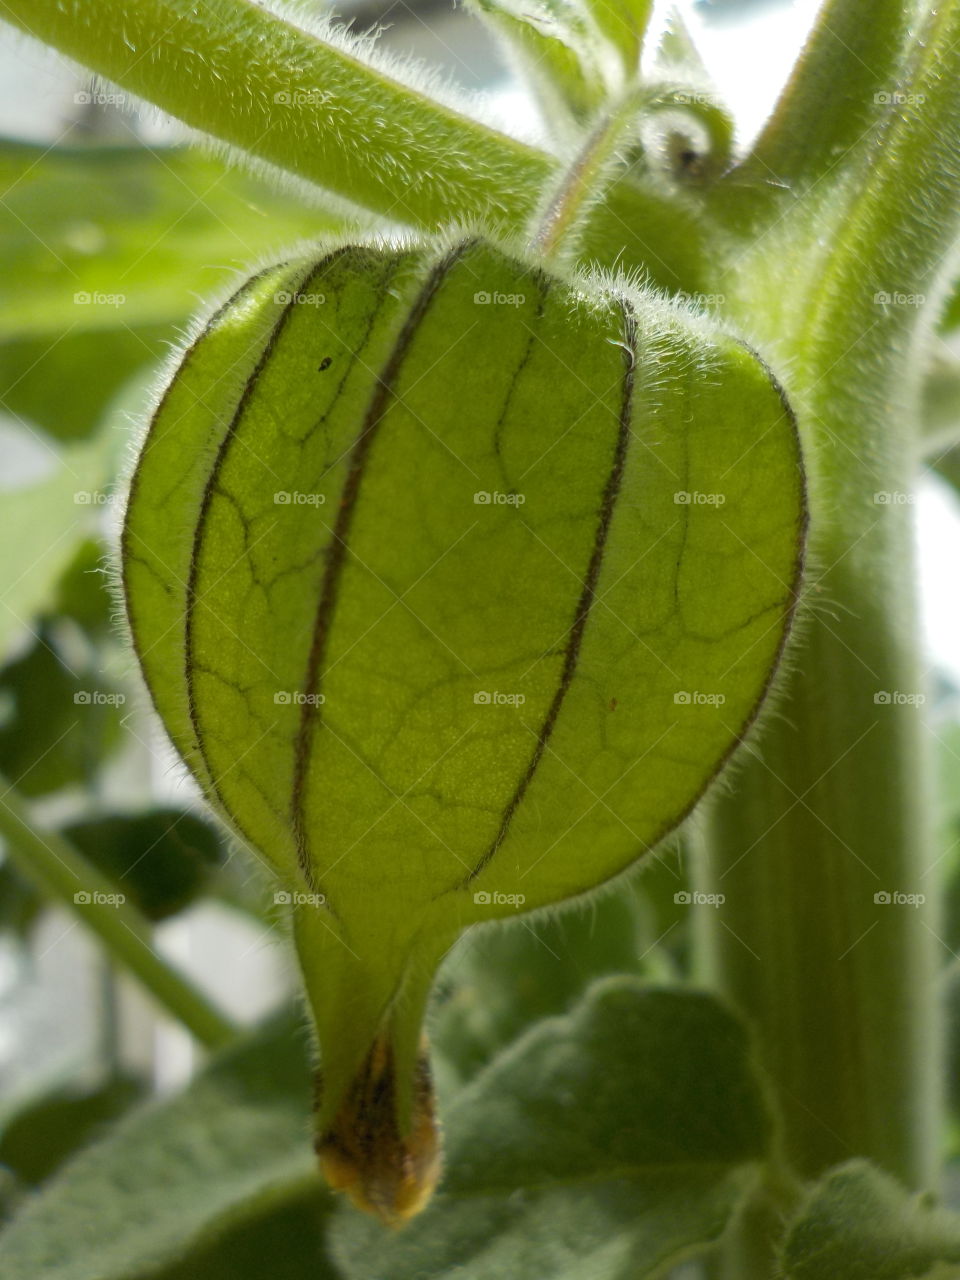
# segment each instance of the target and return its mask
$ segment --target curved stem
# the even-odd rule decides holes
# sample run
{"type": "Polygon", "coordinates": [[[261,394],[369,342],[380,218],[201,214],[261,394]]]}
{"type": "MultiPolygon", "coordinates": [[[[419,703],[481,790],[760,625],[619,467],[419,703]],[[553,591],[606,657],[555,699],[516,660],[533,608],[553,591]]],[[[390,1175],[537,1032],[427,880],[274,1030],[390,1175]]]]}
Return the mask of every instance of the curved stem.
{"type": "Polygon", "coordinates": [[[647,115],[662,110],[682,111],[693,115],[705,126],[710,144],[710,168],[720,173],[729,161],[733,137],[733,120],[718,104],[681,86],[671,84],[647,83],[628,92],[614,108],[601,116],[549,201],[531,243],[532,250],[549,258],[555,255],[562,245],[571,246],[578,229],[584,224],[592,206],[599,202],[609,184],[604,178],[647,115]]]}
{"type": "Polygon", "coordinates": [[[238,1032],[236,1027],[208,1001],[205,995],[155,951],[150,942],[151,925],[131,904],[116,899],[123,896],[77,849],[56,832],[39,832],[31,821],[26,803],[0,774],[0,834],[5,840],[7,854],[23,873],[49,895],[69,907],[86,926],[94,932],[116,961],[137,977],[161,1008],[183,1025],[206,1047],[214,1050],[231,1042],[238,1032]]]}
{"type": "Polygon", "coordinates": [[[625,132],[634,126],[636,121],[636,106],[632,97],[613,112],[603,116],[594,128],[573,163],[566,172],[549,202],[531,243],[531,250],[548,258],[553,256],[582,219],[585,209],[597,198],[601,174],[614,158],[625,132]]]}
{"type": "Polygon", "coordinates": [[[433,228],[440,221],[484,214],[514,225],[522,221],[554,166],[548,156],[430,99],[355,56],[351,44],[322,27],[324,39],[248,0],[140,0],[133,6],[126,0],[3,0],[1,17],[187,123],[256,157],[402,222],[433,228]]]}
{"type": "Polygon", "coordinates": [[[774,178],[781,184],[803,188],[837,167],[849,151],[856,149],[882,118],[892,94],[902,86],[903,52],[915,28],[921,5],[915,0],[871,0],[868,20],[864,20],[863,6],[849,0],[825,0],[803,51],[774,110],[738,171],[739,178],[748,173],[759,180],[774,178]]]}
{"type": "MultiPolygon", "coordinates": [[[[522,234],[565,167],[560,159],[496,131],[391,77],[354,54],[354,46],[321,25],[316,36],[249,0],[140,0],[133,6],[126,0],[0,0],[0,17],[205,134],[391,220],[431,231],[455,223],[482,224],[489,231],[522,234]]],[[[659,286],[697,292],[704,282],[703,228],[689,210],[656,187],[621,178],[593,204],[583,237],[584,254],[609,267],[620,257],[628,267],[642,267],[659,286]]]]}

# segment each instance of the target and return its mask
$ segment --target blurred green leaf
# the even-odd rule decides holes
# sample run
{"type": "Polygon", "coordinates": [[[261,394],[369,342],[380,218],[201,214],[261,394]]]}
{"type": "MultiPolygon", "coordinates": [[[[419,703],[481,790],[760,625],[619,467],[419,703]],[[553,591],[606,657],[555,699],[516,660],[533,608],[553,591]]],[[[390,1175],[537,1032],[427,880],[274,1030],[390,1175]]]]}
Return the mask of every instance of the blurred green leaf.
{"type": "Polygon", "coordinates": [[[33,617],[51,606],[60,578],[77,553],[77,547],[95,531],[95,517],[103,508],[91,496],[100,497],[112,473],[111,452],[123,444],[115,432],[113,437],[101,437],[55,450],[51,444],[51,469],[42,479],[0,493],[0,546],[4,547],[0,568],[0,662],[9,651],[12,639],[31,627],[33,617]]]}
{"type": "Polygon", "coordinates": [[[14,1172],[21,1182],[35,1185],[44,1181],[73,1153],[89,1143],[106,1126],[126,1111],[145,1094],[143,1080],[128,1076],[116,1076],[93,1089],[61,1088],[31,1103],[6,1122],[0,1137],[0,1162],[14,1172]]]}
{"type": "Polygon", "coordinates": [[[674,8],[668,15],[657,52],[657,65],[661,68],[681,68],[706,78],[708,73],[699,51],[678,9],[674,8]]]}
{"type": "Polygon", "coordinates": [[[556,125],[558,109],[563,113],[565,107],[574,117],[585,118],[602,104],[607,94],[603,68],[603,48],[586,14],[576,5],[563,0],[470,0],[469,5],[514,51],[542,104],[549,123],[556,125]]]}
{"type": "Polygon", "coordinates": [[[653,0],[587,0],[587,8],[598,28],[617,50],[627,76],[635,75],[639,68],[644,39],[653,9],[653,0]]]}
{"type": "Polygon", "coordinates": [[[156,1272],[150,1271],[148,1280],[265,1280],[339,1280],[339,1275],[325,1256],[324,1233],[330,1209],[330,1197],[317,1185],[297,1196],[270,1207],[257,1214],[226,1225],[204,1240],[181,1260],[156,1272]]]}
{"type": "Polygon", "coordinates": [[[122,706],[125,696],[102,677],[70,671],[42,632],[38,642],[25,656],[0,671],[0,770],[13,780],[23,795],[38,796],[72,784],[88,782],[104,756],[119,743],[122,706]]]}
{"type": "Polygon", "coordinates": [[[888,1175],[860,1159],[835,1169],[816,1185],[788,1231],[782,1257],[783,1280],[910,1280],[920,1276],[948,1280],[957,1275],[956,1264],[960,1264],[960,1216],[938,1209],[927,1196],[911,1195],[888,1175]]]}
{"type": "Polygon", "coordinates": [[[179,335],[173,322],[161,325],[111,329],[71,329],[54,335],[0,341],[0,406],[15,417],[33,422],[59,439],[73,439],[90,433],[99,423],[113,396],[138,369],[156,363],[179,335]]]}
{"type": "Polygon", "coordinates": [[[297,241],[339,228],[342,217],[302,203],[289,190],[281,191],[199,150],[130,147],[51,148],[5,140],[0,151],[0,340],[53,339],[65,332],[128,330],[179,321],[197,309],[198,299],[223,286],[237,269],[269,253],[274,257],[297,241]]]}
{"type": "Polygon", "coordinates": [[[611,972],[637,972],[640,952],[640,906],[629,884],[618,893],[544,917],[506,921],[500,928],[468,931],[442,973],[442,981],[452,988],[433,1019],[431,1037],[437,1049],[464,1077],[472,1075],[498,1051],[539,1018],[564,1013],[594,979],[611,972]]]}
{"type": "Polygon", "coordinates": [[[43,908],[44,897],[8,860],[0,865],[0,931],[7,931],[24,941],[43,908]]]}
{"type": "Polygon", "coordinates": [[[526,1276],[556,1280],[637,1280],[658,1274],[667,1261],[718,1237],[752,1177],[751,1165],[764,1157],[771,1131],[743,1029],[711,997],[688,990],[648,988],[631,978],[601,979],[569,1016],[544,1021],[497,1058],[458,1095],[447,1112],[447,1171],[436,1200],[401,1232],[386,1237],[378,1224],[344,1208],[331,1225],[332,1254],[350,1280],[423,1280],[455,1273],[459,1280],[518,1280],[526,1276]]]}
{"type": "MultiPolygon", "coordinates": [[[[78,1155],[26,1202],[0,1237],[0,1272],[5,1280],[133,1280],[171,1265],[205,1240],[219,1226],[228,1227],[306,1192],[316,1177],[308,1127],[311,1078],[300,1018],[286,1013],[218,1057],[181,1095],[130,1112],[101,1142],[78,1155]]],[[[183,1277],[205,1274],[185,1269],[183,1277]]]]}
{"type": "Polygon", "coordinates": [[[63,833],[95,866],[112,880],[150,920],[158,921],[178,912],[205,890],[224,855],[221,839],[213,827],[188,812],[174,809],[159,809],[141,814],[117,814],[78,823],[67,828],[63,833]]]}
{"type": "Polygon", "coordinates": [[[88,538],[77,547],[72,561],[66,568],[59,582],[51,607],[51,613],[71,617],[88,633],[100,636],[112,627],[113,603],[104,566],[106,548],[104,543],[94,538],[88,538]]]}

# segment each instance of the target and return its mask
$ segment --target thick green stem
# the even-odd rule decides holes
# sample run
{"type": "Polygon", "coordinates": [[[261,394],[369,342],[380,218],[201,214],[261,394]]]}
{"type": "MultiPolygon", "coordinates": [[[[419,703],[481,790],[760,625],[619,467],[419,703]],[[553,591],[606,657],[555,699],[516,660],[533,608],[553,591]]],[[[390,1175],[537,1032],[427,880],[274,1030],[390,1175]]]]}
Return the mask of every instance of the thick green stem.
{"type": "Polygon", "coordinates": [[[743,251],[716,287],[787,373],[811,469],[811,555],[806,618],[779,706],[727,793],[713,804],[703,842],[703,887],[727,895],[723,913],[706,912],[701,935],[703,968],[754,1021],[785,1114],[785,1154],[808,1177],[854,1155],[869,1156],[916,1187],[937,1182],[941,1041],[934,979],[939,946],[921,666],[918,660],[910,497],[919,401],[918,346],[933,326],[960,207],[960,5],[951,2],[931,13],[900,76],[913,96],[890,109],[876,138],[843,183],[818,203],[801,200],[780,224],[743,251]],[[923,895],[922,905],[895,900],[896,895],[923,895]]]}
{"type": "MultiPolygon", "coordinates": [[[[0,17],[210,136],[394,221],[430,230],[456,222],[482,222],[490,228],[524,235],[547,190],[555,186],[565,166],[557,158],[488,127],[383,73],[331,37],[321,38],[248,0],[140,0],[133,6],[126,0],[0,0],[0,17]]],[[[672,201],[667,193],[623,179],[596,206],[584,239],[584,254],[611,265],[620,254],[627,265],[645,265],[653,280],[670,288],[700,289],[702,230],[695,217],[672,201]]]]}
{"type": "Polygon", "coordinates": [[[200,1043],[214,1050],[234,1040],[237,1030],[190,981],[159,955],[150,944],[150,923],[129,903],[119,900],[124,896],[68,842],[54,832],[36,830],[25,804],[5,779],[0,775],[0,835],[5,841],[7,856],[48,895],[69,907],[87,928],[93,931],[118,963],[136,976],[162,1009],[188,1029],[200,1043]]]}
{"type": "Polygon", "coordinates": [[[883,117],[895,92],[902,88],[903,53],[922,5],[915,0],[871,0],[867,21],[861,4],[847,0],[825,0],[803,51],[773,113],[752,147],[739,172],[761,181],[768,177],[797,188],[811,185],[842,163],[849,152],[857,148],[883,117]]]}
{"type": "Polygon", "coordinates": [[[488,213],[514,224],[523,219],[551,171],[549,157],[453,111],[367,65],[345,49],[318,37],[248,0],[140,0],[133,6],[126,0],[2,0],[0,16],[191,125],[247,152],[402,222],[431,226],[445,219],[488,213]]]}

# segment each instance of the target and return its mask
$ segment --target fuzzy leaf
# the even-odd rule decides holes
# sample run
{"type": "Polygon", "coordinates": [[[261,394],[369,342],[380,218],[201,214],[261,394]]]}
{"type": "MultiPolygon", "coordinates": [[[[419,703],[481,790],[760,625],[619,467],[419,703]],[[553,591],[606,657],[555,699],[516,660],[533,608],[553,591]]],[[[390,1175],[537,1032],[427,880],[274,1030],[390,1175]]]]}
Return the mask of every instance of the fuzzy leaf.
{"type": "Polygon", "coordinates": [[[888,1175],[864,1161],[853,1161],[831,1172],[814,1188],[787,1234],[782,1263],[784,1280],[915,1280],[919,1277],[949,1280],[960,1263],[960,1216],[935,1207],[926,1197],[911,1195],[888,1175]]]}
{"type": "Polygon", "coordinates": [[[558,107],[566,106],[575,117],[586,117],[603,103],[608,91],[604,75],[601,43],[586,16],[576,4],[562,0],[470,0],[471,7],[499,35],[516,55],[528,79],[538,92],[548,119],[552,124],[558,107]]]}
{"type": "Polygon", "coordinates": [[[178,1097],[150,1105],[126,1116],[102,1142],[79,1155],[50,1180],[36,1197],[28,1201],[0,1236],[0,1272],[6,1280],[134,1280],[172,1263],[221,1224],[265,1210],[285,1188],[292,1197],[311,1179],[312,1161],[304,1135],[310,1077],[297,1019],[280,1018],[221,1056],[178,1097]]]}
{"type": "Polygon", "coordinates": [[[706,994],[644,987],[631,978],[599,981],[568,1017],[545,1020],[499,1057],[455,1098],[448,1112],[449,1173],[444,1189],[416,1222],[386,1238],[373,1223],[345,1209],[332,1224],[332,1253],[348,1280],[426,1280],[455,1274],[459,1280],[511,1280],[523,1276],[632,1280],[658,1275],[667,1261],[717,1237],[749,1181],[751,1165],[764,1156],[771,1131],[742,1028],[706,994]]]}
{"type": "Polygon", "coordinates": [[[22,1183],[41,1184],[69,1156],[89,1143],[104,1127],[117,1118],[143,1097],[145,1090],[144,1082],[137,1077],[118,1074],[92,1088],[59,1087],[36,1098],[4,1122],[0,1139],[0,1163],[14,1173],[22,1183]]]}
{"type": "Polygon", "coordinates": [[[636,76],[639,69],[645,34],[653,11],[653,0],[588,0],[587,7],[597,27],[616,49],[620,56],[627,77],[636,76]]]}
{"type": "Polygon", "coordinates": [[[550,916],[504,922],[502,929],[470,930],[444,967],[441,979],[448,992],[431,1020],[431,1036],[440,1054],[464,1076],[472,1075],[503,1047],[539,1018],[564,1013],[592,980],[604,974],[637,972],[643,946],[640,940],[640,903],[632,884],[619,893],[607,895],[584,909],[571,908],[550,916]]]}

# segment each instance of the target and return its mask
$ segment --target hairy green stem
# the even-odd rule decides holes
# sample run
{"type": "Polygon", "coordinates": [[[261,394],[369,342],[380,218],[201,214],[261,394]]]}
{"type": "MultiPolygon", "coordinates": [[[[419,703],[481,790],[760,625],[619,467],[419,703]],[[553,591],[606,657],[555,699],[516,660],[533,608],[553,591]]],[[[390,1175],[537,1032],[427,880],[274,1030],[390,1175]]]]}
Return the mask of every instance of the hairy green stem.
{"type": "MultiPolygon", "coordinates": [[[[910,102],[890,105],[876,137],[832,192],[798,202],[782,220],[739,253],[715,288],[727,291],[730,309],[786,371],[811,467],[811,552],[807,615],[778,710],[736,777],[734,787],[712,804],[702,849],[703,886],[727,896],[723,912],[706,912],[701,931],[701,966],[756,1024],[784,1114],[786,1154],[798,1172],[808,1177],[854,1155],[870,1157],[915,1187],[936,1184],[939,1160],[940,1034],[935,977],[939,949],[923,676],[918,655],[909,485],[915,458],[921,344],[935,323],[960,210],[960,4],[947,2],[931,12],[901,68],[898,83],[909,85],[910,102]],[[920,906],[896,901],[895,894],[924,896],[920,906]]],[[[785,157],[795,153],[794,140],[783,139],[785,157]]]]}
{"type": "Polygon", "coordinates": [[[591,208],[596,205],[610,184],[609,174],[647,115],[666,110],[692,115],[703,125],[709,140],[711,169],[721,173],[729,161],[733,137],[733,123],[729,114],[710,101],[699,101],[681,85],[646,83],[627,92],[611,110],[603,113],[591,131],[574,161],[565,172],[540,219],[531,248],[549,258],[562,247],[573,256],[582,255],[581,232],[591,208]]]}
{"type": "Polygon", "coordinates": [[[214,1050],[234,1040],[237,1030],[190,981],[156,952],[150,942],[151,924],[130,903],[118,900],[118,890],[72,845],[56,832],[37,830],[30,817],[27,806],[4,777],[0,776],[0,835],[5,841],[7,854],[23,873],[46,893],[71,908],[85,926],[95,933],[117,963],[136,976],[162,1009],[188,1029],[202,1045],[214,1050]]]}
{"type": "MultiPolygon", "coordinates": [[[[429,230],[458,222],[483,222],[489,229],[522,234],[565,168],[560,159],[499,132],[435,100],[362,60],[347,44],[319,36],[248,0],[139,0],[135,6],[124,0],[0,0],[0,17],[211,137],[394,221],[429,230]]],[[[625,265],[643,265],[655,282],[671,288],[699,289],[702,266],[702,229],[697,219],[655,186],[622,179],[595,208],[584,236],[583,253],[610,266],[621,255],[625,265]]]]}
{"type": "Polygon", "coordinates": [[[857,0],[825,0],[803,51],[775,109],[740,168],[738,178],[749,175],[761,181],[767,177],[796,190],[810,186],[839,165],[874,130],[888,111],[890,97],[904,87],[901,76],[904,63],[903,54],[923,4],[917,0],[871,0],[868,21],[857,0]]]}

